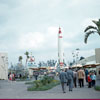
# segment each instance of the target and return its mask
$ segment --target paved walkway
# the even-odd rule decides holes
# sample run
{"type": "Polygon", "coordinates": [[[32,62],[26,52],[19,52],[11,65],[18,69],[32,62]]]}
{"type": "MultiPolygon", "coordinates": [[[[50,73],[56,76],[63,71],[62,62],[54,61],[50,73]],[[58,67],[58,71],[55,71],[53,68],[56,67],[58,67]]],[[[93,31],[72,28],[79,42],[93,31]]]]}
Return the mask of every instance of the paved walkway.
{"type": "Polygon", "coordinates": [[[85,98],[90,99],[88,98],[93,99],[100,99],[100,92],[98,91],[96,91],[92,88],[87,89],[89,88],[86,86],[83,88],[74,88],[72,92],[69,92],[68,90],[68,86],[67,89],[67,93],[64,93],[63,95],[61,88],[61,86],[59,85],[55,87],[52,89],[45,91],[27,91],[27,86],[28,86],[30,85],[25,85],[25,82],[16,82],[6,81],[0,80],[0,99],[23,99],[21,98],[26,99],[37,99],[35,98],[42,99],[62,99],[60,98],[65,99],[73,99],[77,98],[78,99],[82,98],[85,99],[85,98]]]}

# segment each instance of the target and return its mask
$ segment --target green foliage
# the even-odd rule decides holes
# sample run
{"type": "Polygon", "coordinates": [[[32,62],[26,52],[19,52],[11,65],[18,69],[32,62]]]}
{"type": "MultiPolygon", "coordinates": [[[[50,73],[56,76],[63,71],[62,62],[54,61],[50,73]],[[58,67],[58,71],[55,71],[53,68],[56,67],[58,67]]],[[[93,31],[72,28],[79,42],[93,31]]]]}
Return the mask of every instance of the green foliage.
{"type": "Polygon", "coordinates": [[[44,76],[43,79],[34,81],[33,83],[29,83],[34,85],[30,87],[29,86],[28,91],[42,91],[50,89],[59,84],[61,83],[57,80],[52,79],[54,78],[48,76],[44,76]]]}
{"type": "Polygon", "coordinates": [[[94,31],[90,31],[86,33],[85,36],[84,42],[87,43],[87,38],[88,38],[90,34],[95,33],[94,31]]]}
{"type": "Polygon", "coordinates": [[[22,56],[19,56],[19,61],[20,61],[24,58],[22,56]]]}
{"type": "Polygon", "coordinates": [[[41,81],[42,84],[45,85],[52,82],[53,78],[52,78],[48,76],[44,76],[42,80],[41,81]]]}
{"type": "Polygon", "coordinates": [[[87,27],[85,27],[87,28],[83,31],[86,32],[91,29],[96,29],[97,31],[97,27],[91,26],[91,25],[87,27]]]}
{"type": "Polygon", "coordinates": [[[22,75],[21,79],[27,79],[27,75],[23,76],[22,75]]]}
{"type": "Polygon", "coordinates": [[[90,25],[87,27],[86,28],[84,31],[85,33],[85,37],[84,42],[87,43],[87,41],[88,37],[92,34],[97,33],[100,35],[100,19],[97,21],[94,20],[92,21],[96,26],[97,27],[90,25]]]}
{"type": "Polygon", "coordinates": [[[100,86],[95,86],[95,90],[100,91],[100,86]]]}
{"type": "Polygon", "coordinates": [[[100,28],[100,18],[98,21],[92,20],[92,21],[98,28],[99,30],[100,28]]]}
{"type": "Polygon", "coordinates": [[[24,54],[25,54],[28,60],[29,57],[29,52],[27,50],[24,54]]]}
{"type": "Polygon", "coordinates": [[[49,77],[47,83],[48,81],[48,84],[52,82],[53,80],[53,78],[51,77],[49,77]]]}
{"type": "Polygon", "coordinates": [[[41,81],[40,80],[36,80],[35,82],[34,80],[34,87],[37,88],[41,87],[42,85],[41,81]]]}
{"type": "Polygon", "coordinates": [[[55,81],[53,83],[53,81],[50,83],[45,85],[41,85],[37,88],[34,86],[31,87],[26,90],[31,91],[44,91],[52,88],[55,87],[55,86],[60,84],[61,83],[57,80],[55,81]]]}
{"type": "Polygon", "coordinates": [[[28,56],[29,54],[28,50],[27,52],[26,50],[25,55],[28,56]]]}

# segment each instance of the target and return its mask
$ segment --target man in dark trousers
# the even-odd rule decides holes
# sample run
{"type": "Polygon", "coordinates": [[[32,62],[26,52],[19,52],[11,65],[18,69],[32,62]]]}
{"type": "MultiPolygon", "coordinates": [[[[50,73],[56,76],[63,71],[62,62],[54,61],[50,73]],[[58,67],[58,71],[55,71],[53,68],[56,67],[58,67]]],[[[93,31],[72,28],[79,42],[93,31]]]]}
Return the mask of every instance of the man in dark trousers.
{"type": "Polygon", "coordinates": [[[81,68],[79,69],[77,75],[78,73],[78,77],[80,88],[83,87],[84,87],[84,83],[85,73],[83,69],[81,68]]]}
{"type": "Polygon", "coordinates": [[[67,79],[67,74],[64,70],[63,68],[62,71],[61,71],[59,76],[61,83],[63,93],[66,93],[66,89],[67,79]]]}
{"type": "Polygon", "coordinates": [[[34,73],[35,80],[39,79],[38,78],[39,73],[37,71],[35,72],[34,73]]]}
{"type": "Polygon", "coordinates": [[[67,71],[68,83],[69,87],[69,91],[72,91],[73,89],[73,72],[70,66],[69,69],[67,71]]]}

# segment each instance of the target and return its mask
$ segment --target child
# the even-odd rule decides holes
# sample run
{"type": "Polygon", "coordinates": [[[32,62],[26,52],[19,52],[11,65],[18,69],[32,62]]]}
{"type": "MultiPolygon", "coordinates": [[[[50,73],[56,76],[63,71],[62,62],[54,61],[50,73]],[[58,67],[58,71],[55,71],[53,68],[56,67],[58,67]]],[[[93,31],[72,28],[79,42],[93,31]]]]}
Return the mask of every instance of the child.
{"type": "Polygon", "coordinates": [[[91,88],[91,84],[92,80],[91,78],[91,74],[90,71],[87,78],[88,80],[88,88],[91,88]]]}
{"type": "Polygon", "coordinates": [[[92,76],[92,86],[95,86],[96,76],[93,72],[91,78],[92,76]]]}

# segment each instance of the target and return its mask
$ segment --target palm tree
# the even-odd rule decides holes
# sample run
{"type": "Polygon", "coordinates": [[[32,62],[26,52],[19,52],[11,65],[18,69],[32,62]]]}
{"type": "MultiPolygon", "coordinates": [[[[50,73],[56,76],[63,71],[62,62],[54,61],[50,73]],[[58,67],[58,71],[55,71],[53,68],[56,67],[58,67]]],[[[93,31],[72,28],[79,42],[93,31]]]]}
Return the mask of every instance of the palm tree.
{"type": "Polygon", "coordinates": [[[98,21],[92,20],[92,22],[97,26],[88,25],[90,26],[86,27],[87,28],[83,31],[86,32],[84,42],[87,43],[87,40],[90,34],[98,33],[100,36],[100,18],[98,21]]]}
{"type": "Polygon", "coordinates": [[[22,65],[22,61],[23,57],[21,56],[19,56],[19,63],[20,61],[22,65]]]}
{"type": "MultiPolygon", "coordinates": [[[[100,18],[98,21],[92,20],[92,22],[97,26],[91,26],[91,25],[87,27],[85,27],[87,28],[83,31],[86,32],[84,42],[87,43],[88,36],[93,33],[94,35],[94,33],[98,33],[100,36],[100,18]]],[[[96,86],[100,86],[100,80],[97,76],[96,81],[96,86]]]]}
{"type": "Polygon", "coordinates": [[[29,58],[29,52],[26,51],[25,53],[26,57],[26,62],[25,66],[27,66],[27,62],[29,58]]]}

